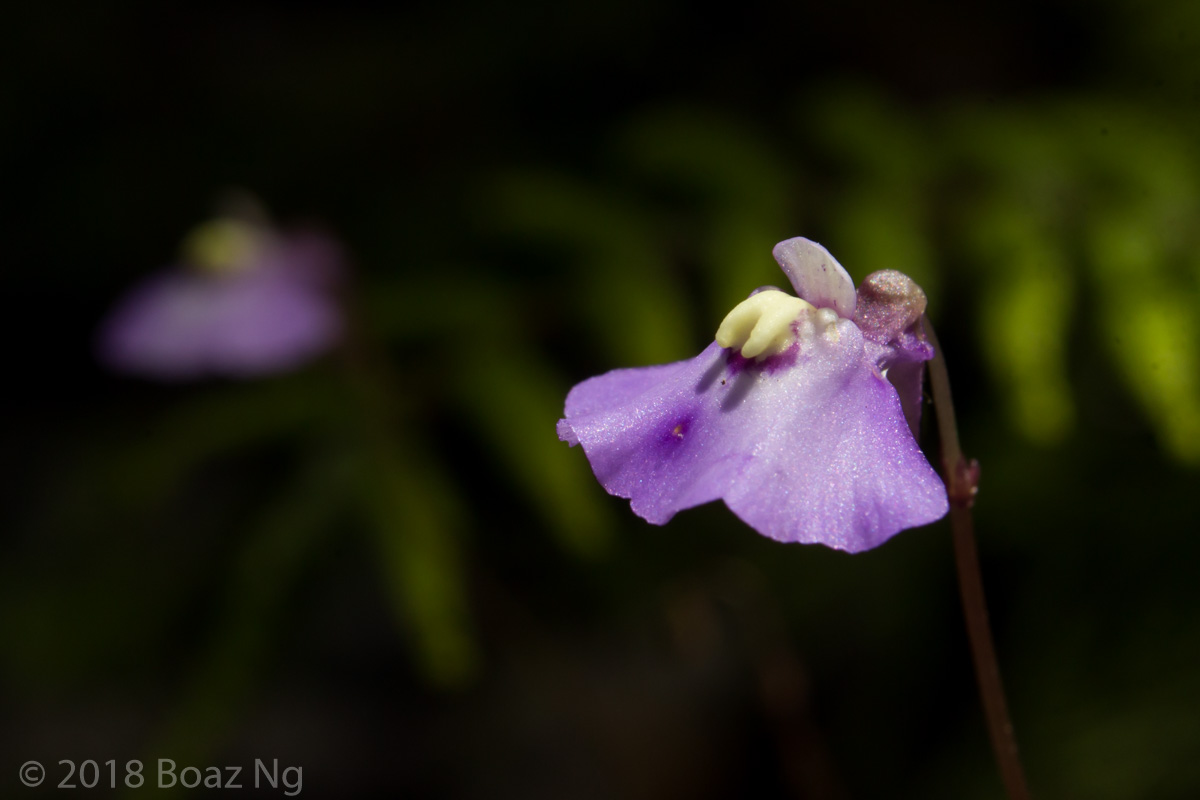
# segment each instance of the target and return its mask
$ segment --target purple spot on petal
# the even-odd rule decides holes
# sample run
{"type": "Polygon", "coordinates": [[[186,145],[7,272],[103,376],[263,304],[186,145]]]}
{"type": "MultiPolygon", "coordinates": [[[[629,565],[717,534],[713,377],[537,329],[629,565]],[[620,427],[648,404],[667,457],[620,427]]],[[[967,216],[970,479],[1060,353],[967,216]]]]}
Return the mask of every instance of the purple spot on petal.
{"type": "Polygon", "coordinates": [[[781,353],[780,353],[759,361],[753,358],[747,359],[737,351],[730,349],[726,349],[729,377],[736,377],[745,371],[765,372],[771,376],[782,370],[795,366],[798,360],[800,348],[798,340],[781,353]]]}
{"type": "Polygon", "coordinates": [[[745,370],[753,366],[754,363],[752,359],[747,359],[738,352],[731,349],[726,349],[726,365],[728,377],[735,378],[745,370]]]}
{"type": "Polygon", "coordinates": [[[695,413],[692,409],[684,413],[668,418],[661,429],[657,438],[658,445],[664,454],[673,450],[686,441],[695,421],[695,413]]]}
{"type": "Polygon", "coordinates": [[[726,349],[726,365],[729,378],[735,378],[745,370],[753,366],[755,362],[751,359],[747,359],[738,352],[731,349],[726,349]]]}
{"type": "Polygon", "coordinates": [[[781,353],[770,357],[761,362],[759,366],[766,372],[773,375],[778,372],[795,366],[798,360],[800,349],[800,345],[798,340],[781,353]]]}

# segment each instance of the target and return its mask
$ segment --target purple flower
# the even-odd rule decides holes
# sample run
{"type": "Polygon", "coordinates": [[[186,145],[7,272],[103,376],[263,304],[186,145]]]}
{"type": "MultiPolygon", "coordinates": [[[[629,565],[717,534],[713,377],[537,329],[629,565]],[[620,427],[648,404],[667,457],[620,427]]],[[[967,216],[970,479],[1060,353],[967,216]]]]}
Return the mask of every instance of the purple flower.
{"type": "Polygon", "coordinates": [[[948,510],[946,489],[913,439],[920,413],[922,366],[934,353],[923,332],[924,293],[906,276],[889,269],[869,276],[856,293],[849,275],[823,247],[801,237],[778,243],[773,252],[799,297],[769,287],[758,290],[726,316],[713,342],[696,358],[665,365],[613,371],[577,384],[569,394],[557,435],[571,445],[581,444],[599,481],[609,493],[630,499],[633,511],[653,524],[664,524],[678,511],[718,499],[758,532],[782,542],[816,542],[854,553],[880,545],[898,531],[940,519],[948,510]]]}
{"type": "Polygon", "coordinates": [[[331,290],[342,269],[342,256],[336,242],[312,232],[283,234],[261,225],[225,218],[199,227],[186,241],[184,263],[152,277],[134,288],[116,307],[101,328],[97,349],[100,359],[114,369],[163,380],[185,380],[209,376],[250,377],[293,369],[330,347],[340,336],[343,321],[331,290]]]}

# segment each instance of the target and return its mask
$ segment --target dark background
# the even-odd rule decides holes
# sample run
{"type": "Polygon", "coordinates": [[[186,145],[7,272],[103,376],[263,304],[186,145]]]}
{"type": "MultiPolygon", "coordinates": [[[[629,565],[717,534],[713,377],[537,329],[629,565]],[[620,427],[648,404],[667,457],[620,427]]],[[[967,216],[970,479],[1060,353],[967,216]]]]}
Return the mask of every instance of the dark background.
{"type": "Polygon", "coordinates": [[[1187,2],[888,4],[867,2],[740,6],[715,15],[673,2],[537,3],[39,4],[8,13],[0,57],[4,383],[0,421],[0,787],[5,795],[51,794],[69,759],[156,761],[252,768],[255,758],[303,767],[306,797],[999,797],[961,623],[948,528],[942,521],[859,556],[765,541],[716,503],[652,528],[592,481],[582,453],[556,441],[554,427],[571,384],[607,369],[687,358],[702,349],[725,312],[756,285],[782,282],[769,254],[774,242],[798,234],[823,242],[858,280],[877,268],[902,268],[926,288],[954,379],[964,446],[984,467],[976,518],[997,643],[1030,782],[1040,798],[1186,798],[1200,794],[1200,595],[1195,588],[1200,450],[1200,115],[1200,18],[1187,2]],[[164,385],[105,372],[92,355],[96,326],[129,285],[174,261],[179,243],[230,188],[254,192],[281,224],[320,224],[340,238],[353,258],[355,309],[372,357],[351,367],[336,353],[280,378],[164,385]],[[49,766],[40,791],[21,788],[16,771],[30,758],[49,766]]]}

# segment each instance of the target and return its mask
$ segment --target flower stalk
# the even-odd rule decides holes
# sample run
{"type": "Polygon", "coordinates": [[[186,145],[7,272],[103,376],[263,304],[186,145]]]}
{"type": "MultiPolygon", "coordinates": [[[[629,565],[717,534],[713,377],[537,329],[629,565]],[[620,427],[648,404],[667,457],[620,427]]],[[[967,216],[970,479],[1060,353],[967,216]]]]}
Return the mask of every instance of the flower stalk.
{"type": "Polygon", "coordinates": [[[925,332],[936,351],[928,365],[941,445],[942,462],[950,507],[949,514],[953,536],[956,564],[968,635],[990,739],[1009,800],[1027,800],[1030,796],[1019,755],[1013,728],[1008,712],[986,606],[971,510],[978,487],[979,468],[978,461],[965,459],[960,447],[947,369],[942,348],[928,319],[923,317],[925,332]]]}

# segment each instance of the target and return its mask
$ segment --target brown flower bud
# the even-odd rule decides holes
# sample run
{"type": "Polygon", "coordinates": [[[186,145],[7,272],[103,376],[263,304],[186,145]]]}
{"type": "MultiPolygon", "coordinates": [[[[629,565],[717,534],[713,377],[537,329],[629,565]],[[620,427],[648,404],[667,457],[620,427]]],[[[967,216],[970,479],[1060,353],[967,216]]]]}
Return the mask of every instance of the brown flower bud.
{"type": "Polygon", "coordinates": [[[927,301],[924,291],[910,278],[897,270],[880,270],[867,276],[858,287],[854,321],[866,337],[881,343],[891,341],[918,320],[925,310],[927,301]]]}

